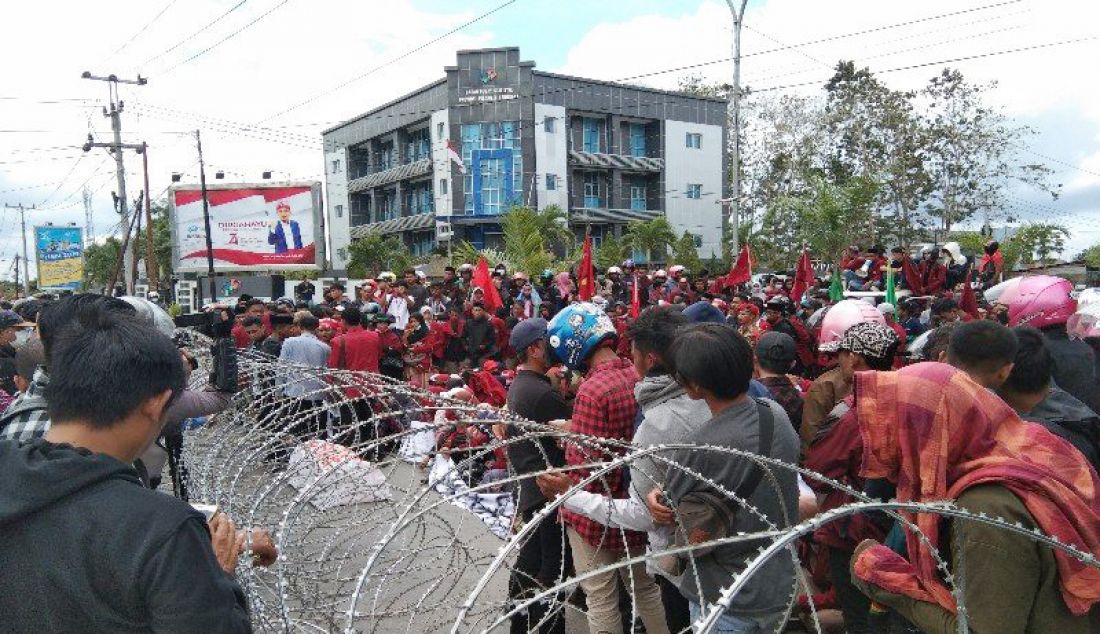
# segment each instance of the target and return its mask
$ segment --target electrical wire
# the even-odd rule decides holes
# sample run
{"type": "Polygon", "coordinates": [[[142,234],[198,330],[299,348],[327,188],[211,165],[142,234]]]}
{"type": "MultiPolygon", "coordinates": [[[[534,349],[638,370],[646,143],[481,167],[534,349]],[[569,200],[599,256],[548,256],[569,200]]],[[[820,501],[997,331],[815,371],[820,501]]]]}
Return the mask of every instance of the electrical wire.
{"type": "Polygon", "coordinates": [[[356,82],[380,70],[412,55],[444,39],[459,32],[472,25],[483,20],[514,3],[517,0],[507,0],[507,1],[480,15],[400,55],[349,79],[327,90],[317,94],[257,122],[261,123],[277,118],[312,102],[319,98],[356,82]]]}
{"type": "Polygon", "coordinates": [[[175,50],[184,44],[191,41],[196,37],[207,30],[238,9],[245,4],[248,0],[241,0],[216,18],[187,37],[182,39],[167,49],[142,62],[139,66],[143,67],[152,62],[175,50]]]}
{"type": "Polygon", "coordinates": [[[265,12],[240,28],[207,47],[161,72],[160,75],[165,75],[186,64],[202,56],[251,27],[275,11],[287,4],[290,0],[281,0],[278,4],[270,8],[265,12]]]}
{"type": "Polygon", "coordinates": [[[140,28],[129,38],[100,63],[101,66],[108,61],[120,53],[141,35],[146,31],[175,4],[178,0],[170,0],[167,4],[146,23],[140,28]]]}

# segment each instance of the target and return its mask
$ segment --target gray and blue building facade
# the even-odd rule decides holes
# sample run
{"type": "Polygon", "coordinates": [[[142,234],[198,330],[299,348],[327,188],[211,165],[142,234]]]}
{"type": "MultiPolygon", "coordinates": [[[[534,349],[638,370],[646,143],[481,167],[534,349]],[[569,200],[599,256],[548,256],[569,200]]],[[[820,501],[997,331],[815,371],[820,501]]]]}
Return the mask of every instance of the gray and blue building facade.
{"type": "Polygon", "coordinates": [[[606,236],[620,236],[630,221],[666,216],[678,234],[691,232],[701,257],[719,256],[724,213],[720,202],[726,192],[726,101],[537,71],[533,62],[521,61],[518,47],[458,51],[456,65],[445,68],[445,78],[325,131],[326,210],[331,242],[331,270],[346,270],[349,243],[372,232],[399,235],[413,255],[425,255],[443,242],[467,240],[479,248],[497,246],[501,243],[500,215],[516,204],[542,209],[554,204],[567,212],[570,226],[579,236],[589,231],[597,243],[606,236]]]}

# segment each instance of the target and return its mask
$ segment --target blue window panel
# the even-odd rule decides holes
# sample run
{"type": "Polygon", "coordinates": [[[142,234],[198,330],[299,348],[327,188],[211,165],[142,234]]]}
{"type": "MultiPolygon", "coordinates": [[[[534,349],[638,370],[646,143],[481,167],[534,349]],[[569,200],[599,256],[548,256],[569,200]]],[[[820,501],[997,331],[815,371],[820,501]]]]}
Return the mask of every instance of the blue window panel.
{"type": "Polygon", "coordinates": [[[601,195],[601,185],[599,175],[595,174],[586,174],[583,181],[584,203],[584,208],[599,208],[603,206],[601,195]]]}
{"type": "Polygon", "coordinates": [[[585,152],[597,153],[601,152],[601,147],[600,120],[591,118],[584,118],[583,122],[582,145],[585,152]]]}
{"type": "Polygon", "coordinates": [[[512,148],[477,150],[473,152],[472,163],[472,206],[474,215],[498,215],[507,209],[515,199],[514,158],[512,148]]]}
{"type": "Polygon", "coordinates": [[[641,124],[630,124],[630,155],[636,157],[646,157],[646,135],[645,126],[641,124]]]}
{"type": "Polygon", "coordinates": [[[686,197],[690,199],[701,199],[701,184],[688,184],[686,192],[686,197]]]}
{"type": "Polygon", "coordinates": [[[546,174],[545,178],[546,188],[547,191],[555,191],[557,184],[556,174],[546,174]]]}
{"type": "Polygon", "coordinates": [[[641,185],[633,185],[630,189],[630,204],[632,210],[647,210],[647,193],[645,185],[641,185]]]}
{"type": "Polygon", "coordinates": [[[686,147],[693,149],[701,149],[701,133],[686,133],[686,147]]]}

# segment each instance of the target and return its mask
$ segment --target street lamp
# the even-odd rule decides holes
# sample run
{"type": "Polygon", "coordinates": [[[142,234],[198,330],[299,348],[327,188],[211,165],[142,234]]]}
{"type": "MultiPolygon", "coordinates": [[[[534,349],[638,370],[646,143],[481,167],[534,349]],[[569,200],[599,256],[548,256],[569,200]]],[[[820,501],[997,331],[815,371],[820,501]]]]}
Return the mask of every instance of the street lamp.
{"type": "Polygon", "coordinates": [[[734,4],[734,0],[726,0],[732,17],[733,37],[732,49],[734,66],[733,73],[733,83],[730,98],[733,113],[732,118],[733,133],[734,137],[732,159],[733,181],[733,192],[729,202],[730,206],[729,221],[731,228],[733,254],[738,252],[738,230],[741,189],[740,164],[740,40],[741,28],[748,0],[741,0],[739,11],[734,4]]]}

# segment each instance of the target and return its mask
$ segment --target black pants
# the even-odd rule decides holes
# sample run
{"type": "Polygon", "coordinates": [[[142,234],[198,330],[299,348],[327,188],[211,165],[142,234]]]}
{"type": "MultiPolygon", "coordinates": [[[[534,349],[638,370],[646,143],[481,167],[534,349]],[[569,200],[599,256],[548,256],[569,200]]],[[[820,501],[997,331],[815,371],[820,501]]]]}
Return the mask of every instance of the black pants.
{"type": "MultiPolygon", "coordinates": [[[[571,569],[572,559],[568,543],[564,538],[562,527],[551,517],[544,518],[521,546],[509,582],[509,598],[514,602],[524,601],[542,591],[559,583],[562,579],[572,575],[571,569]],[[564,561],[567,569],[562,568],[564,561]]],[[[533,603],[527,609],[511,616],[510,634],[525,634],[532,631],[541,634],[565,634],[565,612],[564,605],[551,606],[549,602],[559,600],[552,596],[548,601],[533,603]],[[547,618],[549,607],[554,607],[556,613],[547,618]],[[536,628],[545,618],[546,621],[536,628]]],[[[528,522],[540,508],[536,508],[523,513],[523,519],[528,522]]]]}
{"type": "Polygon", "coordinates": [[[660,589],[666,617],[666,623],[670,632],[674,633],[688,631],[691,621],[688,601],[673,583],[660,575],[654,575],[660,589]]]}
{"type": "Polygon", "coordinates": [[[850,562],[853,553],[829,547],[829,563],[830,577],[836,591],[838,601],[842,611],[846,631],[850,634],[871,634],[869,622],[870,599],[851,583],[850,562]]]}
{"type": "MultiPolygon", "coordinates": [[[[186,502],[189,498],[187,486],[188,480],[188,473],[182,458],[183,442],[182,421],[167,425],[163,432],[163,441],[167,456],[169,471],[176,497],[186,502]]],[[[156,474],[158,479],[160,474],[156,474]]]]}

